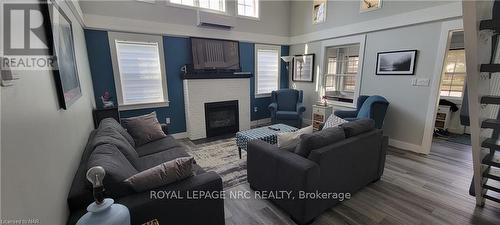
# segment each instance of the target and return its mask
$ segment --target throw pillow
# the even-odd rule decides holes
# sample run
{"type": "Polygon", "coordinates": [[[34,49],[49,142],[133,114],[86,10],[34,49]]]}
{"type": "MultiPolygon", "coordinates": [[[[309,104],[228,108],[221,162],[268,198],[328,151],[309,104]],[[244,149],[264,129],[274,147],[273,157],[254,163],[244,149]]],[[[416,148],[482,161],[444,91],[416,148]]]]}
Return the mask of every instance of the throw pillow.
{"type": "Polygon", "coordinates": [[[304,128],[303,128],[294,132],[288,132],[278,133],[277,136],[277,146],[278,146],[280,150],[285,150],[294,149],[297,144],[298,144],[300,139],[299,139],[302,134],[312,134],[313,132],[313,126],[309,126],[304,128]]]}
{"type": "Polygon", "coordinates": [[[336,127],[344,123],[348,122],[348,121],[341,118],[333,114],[331,114],[328,118],[323,127],[323,129],[329,128],[332,127],[336,127]]]}
{"type": "Polygon", "coordinates": [[[333,127],[331,128],[327,128],[312,134],[304,134],[300,136],[300,141],[295,149],[295,153],[302,156],[307,158],[312,150],[320,148],[334,143],[345,139],[345,134],[343,129],[339,127],[333,127]]]}
{"type": "Polygon", "coordinates": [[[142,192],[163,186],[189,177],[193,175],[193,165],[194,161],[193,157],[182,157],[161,164],[157,166],[151,168],[138,173],[126,179],[125,183],[129,185],[134,191],[138,192],[142,192]]]}
{"type": "Polygon", "coordinates": [[[156,112],[152,112],[152,113],[140,116],[121,119],[124,126],[133,138],[137,146],[145,144],[158,139],[166,137],[166,135],[163,131],[161,125],[158,121],[156,116],[156,112]]]}
{"type": "Polygon", "coordinates": [[[351,122],[345,123],[339,126],[343,128],[346,136],[346,138],[348,138],[367,132],[375,129],[375,124],[374,120],[366,118],[362,118],[364,119],[359,119],[351,122]]]}

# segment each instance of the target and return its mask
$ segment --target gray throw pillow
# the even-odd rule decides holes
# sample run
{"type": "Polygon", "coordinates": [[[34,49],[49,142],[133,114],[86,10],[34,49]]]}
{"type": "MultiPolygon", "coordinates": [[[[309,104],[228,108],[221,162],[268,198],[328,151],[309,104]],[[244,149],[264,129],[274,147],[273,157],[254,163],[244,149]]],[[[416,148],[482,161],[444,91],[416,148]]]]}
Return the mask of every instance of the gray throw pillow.
{"type": "Polygon", "coordinates": [[[193,175],[193,165],[194,161],[193,157],[182,157],[161,164],[136,174],[126,179],[125,181],[130,187],[137,192],[141,192],[149,190],[175,182],[189,177],[193,175]]]}
{"type": "Polygon", "coordinates": [[[312,134],[305,134],[301,135],[299,143],[295,149],[295,153],[302,156],[307,158],[312,150],[320,148],[334,143],[345,139],[345,135],[343,129],[339,127],[333,127],[331,128],[327,128],[312,134]]]}
{"type": "Polygon", "coordinates": [[[348,138],[370,131],[371,131],[375,129],[375,124],[374,120],[367,118],[363,118],[357,120],[340,125],[344,130],[347,139],[348,138]]]}
{"type": "Polygon", "coordinates": [[[152,112],[152,113],[140,116],[127,118],[123,118],[122,122],[124,126],[133,138],[137,146],[145,144],[158,139],[166,137],[166,135],[163,131],[161,125],[158,121],[156,116],[156,112],[152,112]]]}

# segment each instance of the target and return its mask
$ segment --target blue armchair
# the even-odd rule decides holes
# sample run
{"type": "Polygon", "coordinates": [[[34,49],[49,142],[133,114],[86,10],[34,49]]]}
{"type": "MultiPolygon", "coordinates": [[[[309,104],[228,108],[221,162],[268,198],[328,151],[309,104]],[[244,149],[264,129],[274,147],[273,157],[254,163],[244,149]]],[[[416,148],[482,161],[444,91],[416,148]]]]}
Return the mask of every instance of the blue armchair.
{"type": "Polygon", "coordinates": [[[335,111],[334,114],[339,117],[344,119],[350,121],[356,120],[362,118],[369,118],[375,120],[375,126],[380,129],[382,127],[385,116],[389,103],[384,97],[376,95],[370,96],[362,95],[358,97],[357,104],[357,110],[351,111],[335,111]]]}
{"type": "Polygon", "coordinates": [[[271,113],[272,124],[281,123],[286,124],[294,127],[301,128],[302,122],[302,113],[307,109],[302,105],[303,99],[303,90],[286,89],[274,91],[272,93],[272,102],[268,107],[271,113]]]}

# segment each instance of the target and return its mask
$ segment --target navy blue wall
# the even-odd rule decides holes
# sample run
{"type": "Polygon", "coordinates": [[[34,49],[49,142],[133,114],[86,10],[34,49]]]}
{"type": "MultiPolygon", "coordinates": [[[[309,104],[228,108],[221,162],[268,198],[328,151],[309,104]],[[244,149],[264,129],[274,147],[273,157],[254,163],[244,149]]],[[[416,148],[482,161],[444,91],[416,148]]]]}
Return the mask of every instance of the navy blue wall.
{"type": "MultiPolygon", "coordinates": [[[[167,117],[171,118],[171,123],[169,129],[172,133],[186,132],[184,104],[183,84],[180,69],[183,65],[191,63],[191,58],[189,38],[164,36],[163,41],[165,58],[169,100],[169,107],[121,111],[119,116],[128,117],[140,115],[156,111],[159,120],[163,123],[167,117]]],[[[109,91],[115,98],[113,100],[116,104],[116,95],[111,58],[110,53],[110,48],[106,31],[89,30],[85,30],[85,35],[96,102],[98,108],[102,108],[100,97],[105,91],[109,91]]],[[[255,98],[254,78],[251,78],[251,121],[256,120],[269,118],[270,114],[267,108],[271,101],[270,97],[264,98],[255,98]],[[254,111],[254,107],[257,107],[257,112],[254,111]]],[[[255,47],[253,43],[248,43],[240,42],[240,62],[242,71],[254,73],[255,68],[254,57],[255,47]]],[[[288,88],[288,73],[283,62],[281,67],[280,88],[288,88]]],[[[282,46],[281,51],[282,55],[288,55],[289,51],[289,46],[282,46]]]]}

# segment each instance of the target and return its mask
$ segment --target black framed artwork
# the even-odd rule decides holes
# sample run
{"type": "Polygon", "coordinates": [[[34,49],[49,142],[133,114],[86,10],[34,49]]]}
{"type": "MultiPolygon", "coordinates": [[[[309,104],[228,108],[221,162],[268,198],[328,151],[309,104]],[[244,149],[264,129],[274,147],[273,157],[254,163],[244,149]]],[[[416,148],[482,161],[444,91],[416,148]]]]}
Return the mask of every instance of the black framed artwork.
{"type": "Polygon", "coordinates": [[[305,54],[303,55],[295,55],[293,59],[293,61],[292,80],[296,82],[313,82],[314,74],[314,54],[305,54]]]}
{"type": "Polygon", "coordinates": [[[417,50],[400,50],[402,51],[397,51],[381,52],[377,53],[377,58],[376,75],[414,75],[415,71],[416,62],[417,54],[417,50]]]}
{"type": "Polygon", "coordinates": [[[52,2],[52,4],[44,4],[47,6],[50,17],[50,26],[47,26],[49,35],[52,34],[52,51],[55,57],[53,74],[54,75],[60,108],[66,109],[75,102],[82,96],[81,88],[76,64],[76,60],[74,42],[71,21],[63,11],[56,3],[52,2]]]}

